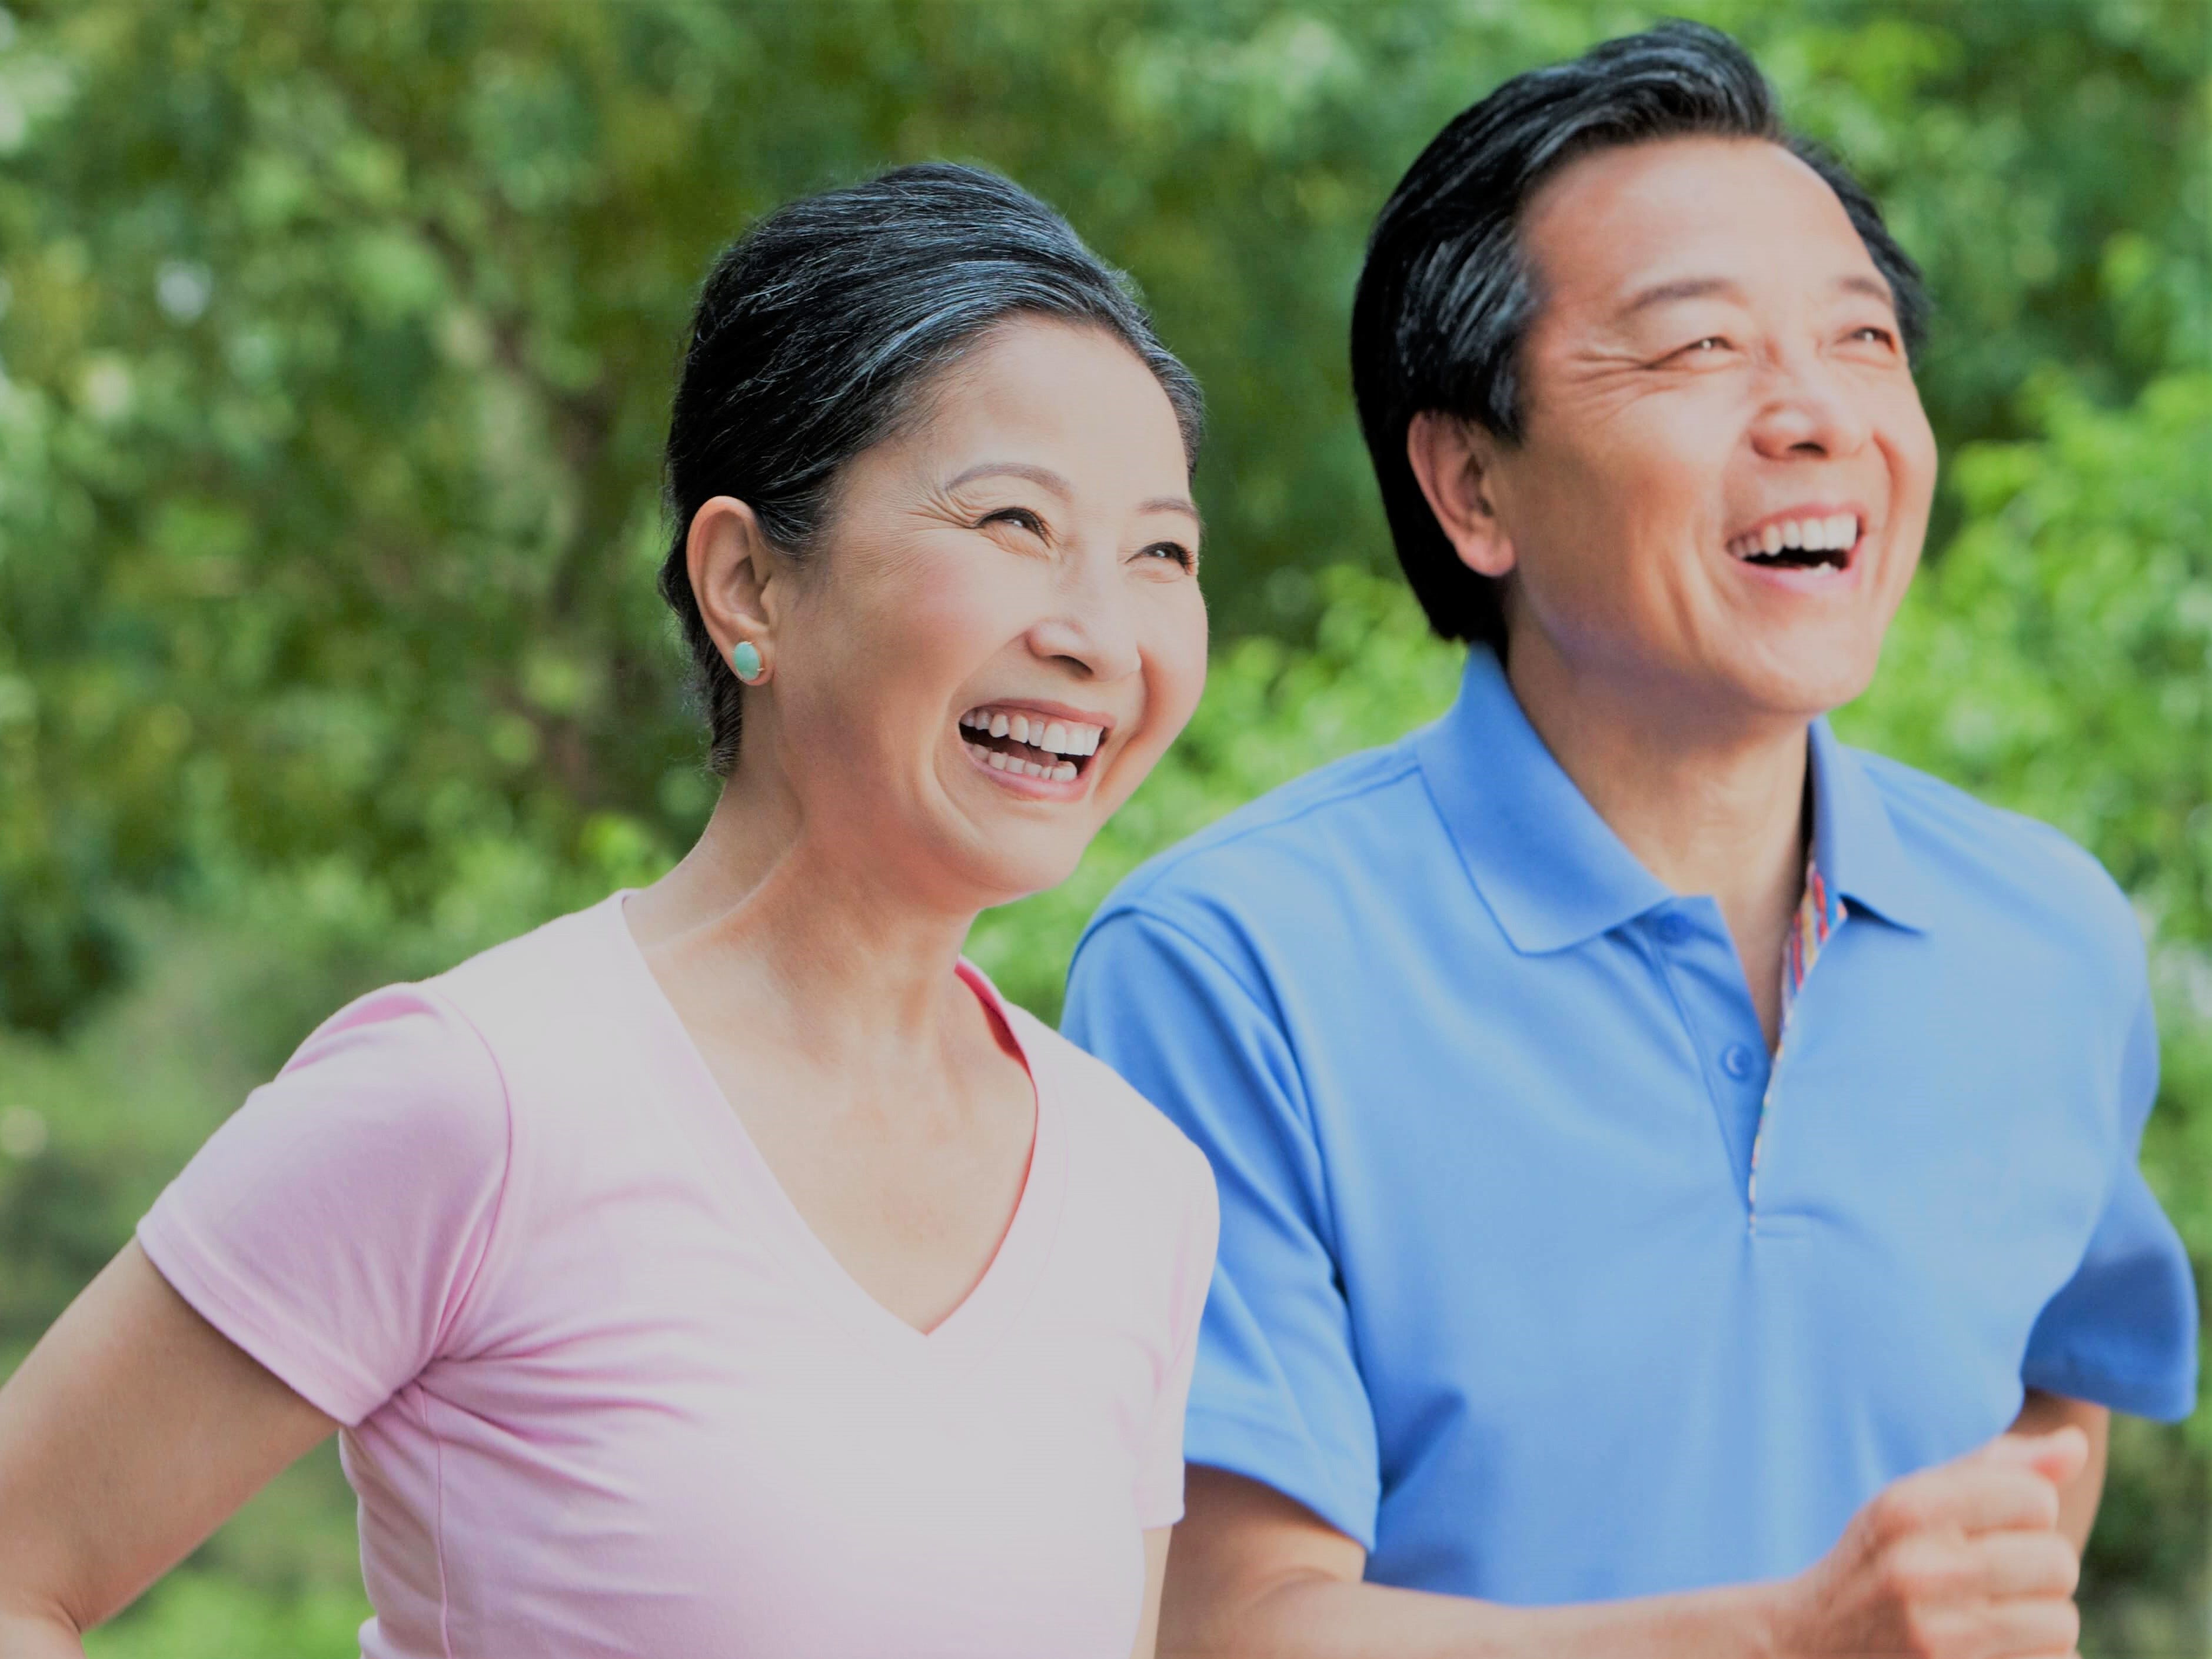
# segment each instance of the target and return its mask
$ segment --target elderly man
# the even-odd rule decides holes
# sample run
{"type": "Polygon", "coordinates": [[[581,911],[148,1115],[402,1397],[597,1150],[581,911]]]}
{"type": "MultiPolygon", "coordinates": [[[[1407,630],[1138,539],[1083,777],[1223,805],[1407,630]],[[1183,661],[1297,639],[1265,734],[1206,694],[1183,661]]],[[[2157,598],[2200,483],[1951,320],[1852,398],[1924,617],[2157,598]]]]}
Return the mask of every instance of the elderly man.
{"type": "Polygon", "coordinates": [[[1936,464],[1910,363],[1925,308],[1917,271],[1842,168],[1784,130],[1756,66],[1722,34],[1674,24],[1513,80],[1455,119],[1414,164],[1380,216],[1354,307],[1354,385],[1401,560],[1437,631],[1471,644],[1461,696],[1437,724],[1279,790],[1143,869],[1097,915],[1071,971],[1066,1030],[1121,1070],[1206,1149],[1220,1183],[1223,1234],[1188,1417],[1189,1511],[1172,1554],[1164,1651],[1293,1656],[2065,1655],[2076,1639],[2075,1563],[2099,1498],[2108,1408],[2175,1419],[2194,1403],[2195,1300],[2186,1256],[2136,1168],[2157,1066],[2142,946],[2129,904],[2094,861],[2057,834],[1836,741],[1822,716],[1863,690],[1922,550],[1936,464]]]}

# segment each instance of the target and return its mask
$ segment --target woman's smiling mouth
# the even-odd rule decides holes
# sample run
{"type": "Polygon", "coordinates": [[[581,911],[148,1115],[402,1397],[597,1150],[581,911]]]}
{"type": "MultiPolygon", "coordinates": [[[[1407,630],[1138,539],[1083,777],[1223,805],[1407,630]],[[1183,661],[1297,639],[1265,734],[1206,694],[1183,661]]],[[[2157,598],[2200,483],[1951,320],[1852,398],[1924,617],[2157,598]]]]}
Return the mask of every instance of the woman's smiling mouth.
{"type": "Polygon", "coordinates": [[[959,717],[963,743],[973,756],[992,770],[1009,776],[1062,783],[1073,781],[1085,771],[1110,726],[1103,721],[1072,717],[1065,711],[1022,704],[985,704],[971,708],[959,717]]]}

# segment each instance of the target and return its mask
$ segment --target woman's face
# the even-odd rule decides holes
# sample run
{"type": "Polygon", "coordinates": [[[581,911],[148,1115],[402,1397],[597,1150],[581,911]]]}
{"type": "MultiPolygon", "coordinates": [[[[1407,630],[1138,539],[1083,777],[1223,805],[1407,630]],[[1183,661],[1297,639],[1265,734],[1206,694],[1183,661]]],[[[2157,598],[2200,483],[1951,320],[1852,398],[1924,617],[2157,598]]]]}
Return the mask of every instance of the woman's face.
{"type": "Polygon", "coordinates": [[[1152,373],[1119,340],[1101,330],[1024,318],[996,329],[940,379],[903,432],[864,453],[846,469],[818,553],[795,565],[777,557],[760,598],[772,678],[746,696],[737,788],[763,764],[781,774],[811,836],[842,845],[863,869],[933,904],[977,908],[1058,884],[1190,718],[1204,684],[1207,623],[1196,576],[1200,529],[1176,414],[1152,373]]]}

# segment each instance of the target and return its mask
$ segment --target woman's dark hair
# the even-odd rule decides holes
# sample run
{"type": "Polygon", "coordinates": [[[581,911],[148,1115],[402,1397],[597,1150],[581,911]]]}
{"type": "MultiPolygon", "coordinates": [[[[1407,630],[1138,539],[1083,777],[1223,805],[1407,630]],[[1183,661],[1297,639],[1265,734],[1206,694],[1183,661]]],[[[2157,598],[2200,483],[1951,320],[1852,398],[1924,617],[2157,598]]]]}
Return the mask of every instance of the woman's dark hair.
{"type": "Polygon", "coordinates": [[[1523,438],[1526,409],[1518,358],[1543,295],[1519,238],[1518,215],[1540,185],[1568,161],[1596,149],[1693,135],[1771,141],[1806,161],[1834,191],[1889,287],[1908,348],[1923,337],[1929,307],[1919,270],[1890,235],[1873,200],[1835,158],[1783,125],[1773,94],[1752,58],[1733,39],[1707,26],[1677,20],[1598,46],[1577,59],[1517,75],[1453,119],[1412,165],[1377,218],[1355,295],[1351,336],[1352,377],[1360,418],[1401,563],[1436,633],[1445,638],[1504,646],[1501,584],[1462,565],[1425,500],[1405,453],[1408,425],[1418,413],[1434,410],[1473,420],[1510,445],[1523,438]]]}
{"type": "Polygon", "coordinates": [[[864,183],[805,198],[775,210],[722,252],[703,286],[682,359],[666,446],[664,498],[673,531],[658,586],[681,623],[711,733],[708,766],[726,776],[738,756],[742,687],[707,632],[688,576],[686,545],[692,517],[713,496],[727,494],[748,502],[771,544],[794,557],[814,552],[832,511],[842,469],[920,410],[936,378],[998,324],[1028,314],[1102,328],[1125,343],[1158,378],[1175,410],[1188,464],[1194,468],[1202,431],[1202,403],[1196,380],[1157,337],[1128,279],[1093,255],[1059,214],[1007,179],[978,168],[936,162],[901,167],[864,183]]]}

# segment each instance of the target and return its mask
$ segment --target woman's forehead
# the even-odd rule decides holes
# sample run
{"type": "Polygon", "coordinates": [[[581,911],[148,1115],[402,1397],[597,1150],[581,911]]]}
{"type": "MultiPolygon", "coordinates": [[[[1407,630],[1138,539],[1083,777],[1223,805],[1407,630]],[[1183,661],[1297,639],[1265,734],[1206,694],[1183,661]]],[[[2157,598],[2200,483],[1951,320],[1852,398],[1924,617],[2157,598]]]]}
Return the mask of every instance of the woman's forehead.
{"type": "Polygon", "coordinates": [[[1000,328],[952,367],[931,391],[925,418],[909,424],[910,460],[939,485],[1048,472],[1075,492],[1127,481],[1147,495],[1183,491],[1185,468],[1182,431],[1173,405],[1147,365],[1120,341],[1102,330],[1026,318],[1000,328]]]}

